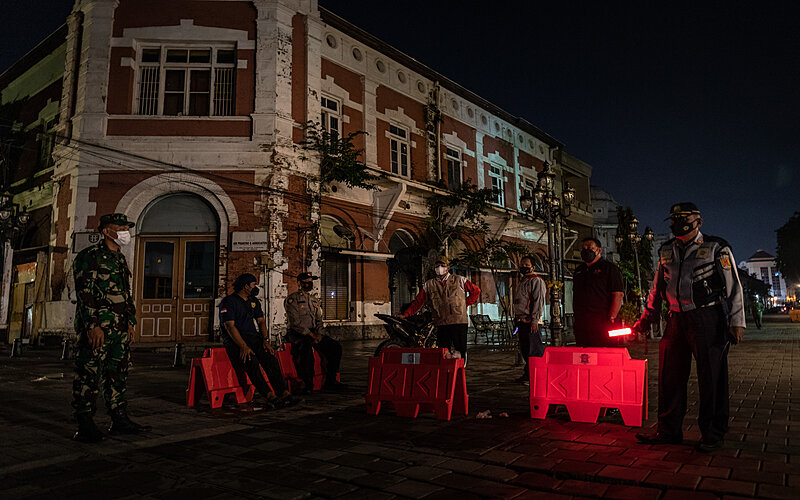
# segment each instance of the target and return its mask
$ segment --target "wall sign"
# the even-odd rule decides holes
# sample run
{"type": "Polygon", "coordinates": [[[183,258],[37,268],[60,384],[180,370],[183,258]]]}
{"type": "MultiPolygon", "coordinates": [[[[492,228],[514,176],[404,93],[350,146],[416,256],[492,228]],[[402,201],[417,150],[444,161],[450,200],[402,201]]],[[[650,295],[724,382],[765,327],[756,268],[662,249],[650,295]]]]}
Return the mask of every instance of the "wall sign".
{"type": "Polygon", "coordinates": [[[232,232],[231,241],[231,251],[268,251],[268,232],[264,231],[239,231],[237,232],[232,232]]]}
{"type": "Polygon", "coordinates": [[[73,235],[73,246],[72,251],[77,253],[90,246],[95,245],[99,243],[102,237],[101,233],[95,232],[75,232],[73,235]]]}

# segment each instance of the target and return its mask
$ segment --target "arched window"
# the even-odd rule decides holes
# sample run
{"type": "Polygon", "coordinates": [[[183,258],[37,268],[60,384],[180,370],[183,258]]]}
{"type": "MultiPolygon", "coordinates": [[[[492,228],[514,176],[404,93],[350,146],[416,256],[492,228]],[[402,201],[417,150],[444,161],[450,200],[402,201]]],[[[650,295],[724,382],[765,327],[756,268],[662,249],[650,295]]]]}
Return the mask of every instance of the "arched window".
{"type": "Polygon", "coordinates": [[[208,203],[199,196],[189,193],[175,193],[157,199],[146,209],[143,219],[138,225],[140,233],[217,233],[219,229],[219,223],[216,213],[208,203]]]}
{"type": "Polygon", "coordinates": [[[322,216],[320,220],[320,239],[323,247],[343,249],[351,249],[355,238],[355,234],[349,227],[341,223],[338,219],[328,216],[322,216]]]}
{"type": "Polygon", "coordinates": [[[391,253],[395,254],[402,249],[411,247],[415,245],[415,239],[409,232],[402,229],[399,229],[395,231],[390,239],[388,246],[391,253]]]}

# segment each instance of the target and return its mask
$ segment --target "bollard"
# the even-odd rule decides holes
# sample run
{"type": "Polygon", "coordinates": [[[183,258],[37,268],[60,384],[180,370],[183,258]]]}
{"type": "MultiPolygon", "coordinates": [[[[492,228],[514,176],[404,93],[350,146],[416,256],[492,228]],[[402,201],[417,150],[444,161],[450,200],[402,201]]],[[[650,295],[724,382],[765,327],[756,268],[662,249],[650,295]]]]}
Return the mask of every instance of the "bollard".
{"type": "Polygon", "coordinates": [[[174,351],[173,368],[178,368],[183,366],[183,362],[182,343],[176,343],[175,346],[174,351]]]}
{"type": "Polygon", "coordinates": [[[66,337],[64,337],[62,341],[62,347],[61,360],[69,360],[73,359],[72,350],[72,344],[71,340],[66,337]]]}
{"type": "Polygon", "coordinates": [[[17,338],[18,339],[14,339],[12,346],[11,353],[11,357],[17,357],[21,356],[21,346],[22,344],[21,339],[17,338]]]}

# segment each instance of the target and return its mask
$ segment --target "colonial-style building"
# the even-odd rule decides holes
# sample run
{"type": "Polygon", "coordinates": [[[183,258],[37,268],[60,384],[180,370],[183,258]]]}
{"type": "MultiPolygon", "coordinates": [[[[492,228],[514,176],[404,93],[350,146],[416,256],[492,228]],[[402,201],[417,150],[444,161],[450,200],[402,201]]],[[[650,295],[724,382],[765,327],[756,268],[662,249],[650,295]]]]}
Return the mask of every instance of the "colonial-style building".
{"type": "MultiPolygon", "coordinates": [[[[578,191],[569,222],[590,227],[589,166],[563,153],[562,144],[523,119],[518,118],[323,8],[313,0],[192,1],[188,0],[78,0],[65,25],[0,77],[4,125],[41,133],[28,143],[8,186],[16,202],[34,215],[13,259],[15,288],[29,279],[31,291],[14,302],[11,315],[29,313],[32,334],[71,331],[75,297],[69,269],[76,252],[95,241],[99,215],[120,211],[136,222],[132,243],[124,249],[133,270],[138,321],[134,343],[208,342],[216,328],[215,306],[238,274],[249,271],[260,277],[269,326],[278,335],[285,326],[283,299],[296,288],[296,275],[305,270],[321,276],[319,287],[330,332],[343,338],[379,336],[381,329],[374,313],[391,313],[413,298],[429,258],[424,240],[428,198],[467,183],[497,191],[488,219],[491,235],[523,243],[547,265],[547,233],[543,222],[525,213],[521,200],[546,162],[555,168],[557,193],[568,180],[578,191]],[[375,191],[335,184],[320,192],[318,159],[302,148],[306,123],[319,122],[324,130],[343,136],[353,133],[366,165],[380,177],[375,191]]],[[[484,291],[474,312],[498,315],[498,302],[513,286],[512,272],[491,273],[465,269],[484,291]]],[[[466,238],[449,246],[451,255],[480,244],[480,238],[466,238]]],[[[563,238],[566,243],[584,232],[567,224],[563,238]]],[[[461,218],[455,209],[448,223],[457,224],[461,218]]]]}

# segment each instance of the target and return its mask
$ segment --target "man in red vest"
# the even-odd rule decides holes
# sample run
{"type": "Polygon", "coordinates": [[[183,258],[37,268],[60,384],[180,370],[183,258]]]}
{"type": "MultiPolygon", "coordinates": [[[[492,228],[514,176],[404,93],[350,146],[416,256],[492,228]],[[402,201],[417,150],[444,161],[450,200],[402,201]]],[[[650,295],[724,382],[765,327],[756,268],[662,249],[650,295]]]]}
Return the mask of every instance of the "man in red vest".
{"type": "Polygon", "coordinates": [[[442,256],[436,259],[434,270],[437,277],[425,282],[421,290],[413,302],[401,316],[408,317],[416,313],[423,305],[428,304],[432,311],[434,324],[437,328],[437,343],[439,347],[454,349],[460,353],[462,358],[466,358],[468,319],[467,307],[477,302],[480,295],[480,288],[463,276],[450,274],[449,260],[442,256]]]}

